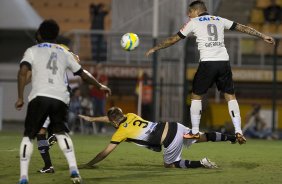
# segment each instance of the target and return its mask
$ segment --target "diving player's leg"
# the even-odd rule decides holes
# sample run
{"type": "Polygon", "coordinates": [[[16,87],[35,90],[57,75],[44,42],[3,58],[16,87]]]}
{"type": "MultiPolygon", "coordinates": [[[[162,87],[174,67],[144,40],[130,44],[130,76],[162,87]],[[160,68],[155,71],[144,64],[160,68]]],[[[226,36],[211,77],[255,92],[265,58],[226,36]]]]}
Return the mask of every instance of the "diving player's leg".
{"type": "Polygon", "coordinates": [[[238,141],[237,140],[235,135],[224,134],[219,132],[203,132],[205,133],[200,133],[200,139],[197,140],[197,143],[202,142],[210,142],[208,141],[217,142],[224,142],[229,141],[233,144],[234,144],[238,141]]]}
{"type": "MultiPolygon", "coordinates": [[[[210,168],[217,168],[216,164],[212,162],[207,158],[204,158],[198,161],[184,160],[181,157],[182,150],[183,146],[183,135],[187,134],[189,130],[188,128],[180,124],[177,124],[177,132],[174,137],[174,139],[168,144],[170,145],[163,145],[165,146],[164,151],[164,167],[169,168],[173,167],[176,168],[181,168],[185,169],[192,168],[197,168],[201,167],[210,168]]],[[[184,140],[187,141],[186,146],[189,146],[196,142],[197,140],[188,139],[184,140]]]]}

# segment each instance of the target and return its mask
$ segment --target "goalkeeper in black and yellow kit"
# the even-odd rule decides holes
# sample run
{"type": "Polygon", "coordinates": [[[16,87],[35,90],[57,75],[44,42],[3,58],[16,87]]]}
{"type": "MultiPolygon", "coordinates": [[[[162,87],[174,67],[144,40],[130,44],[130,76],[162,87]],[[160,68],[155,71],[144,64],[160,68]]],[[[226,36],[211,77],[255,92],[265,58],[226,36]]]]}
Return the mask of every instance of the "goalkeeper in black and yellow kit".
{"type": "Polygon", "coordinates": [[[137,115],[132,113],[124,114],[120,108],[116,107],[113,107],[108,110],[107,116],[97,117],[91,117],[82,115],[78,115],[83,119],[92,122],[100,122],[111,123],[117,130],[113,135],[110,143],[104,150],[99,153],[89,162],[80,166],[80,168],[90,168],[107,157],[121,142],[132,142],[140,146],[142,146],[157,152],[161,151],[163,145],[164,149],[163,153],[164,163],[164,167],[171,168],[175,167],[178,168],[196,168],[200,167],[213,168],[217,168],[216,164],[205,158],[198,161],[182,160],[181,155],[183,144],[189,147],[193,143],[213,141],[213,142],[222,141],[231,141],[232,143],[236,143],[236,139],[235,135],[227,135],[216,132],[200,133],[200,139],[185,139],[183,135],[190,133],[191,129],[182,125],[182,124],[173,122],[157,123],[148,121],[143,119],[137,115]]]}

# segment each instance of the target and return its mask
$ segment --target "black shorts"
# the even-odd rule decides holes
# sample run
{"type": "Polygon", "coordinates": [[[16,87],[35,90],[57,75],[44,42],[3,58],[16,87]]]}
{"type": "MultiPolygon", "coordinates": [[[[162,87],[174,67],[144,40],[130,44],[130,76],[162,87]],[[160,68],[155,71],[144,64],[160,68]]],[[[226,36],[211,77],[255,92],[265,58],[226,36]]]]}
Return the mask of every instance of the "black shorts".
{"type": "Polygon", "coordinates": [[[54,133],[68,132],[68,129],[66,125],[67,119],[68,106],[63,102],[59,100],[52,98],[40,96],[38,96],[31,101],[29,102],[25,121],[25,125],[24,136],[28,136],[30,139],[34,139],[39,131],[42,127],[45,121],[49,115],[51,124],[50,122],[49,128],[53,130],[54,133]]]}
{"type": "Polygon", "coordinates": [[[232,77],[232,73],[229,61],[201,61],[199,65],[196,73],[194,77],[193,82],[192,92],[197,95],[201,95],[206,94],[208,89],[215,83],[217,87],[218,90],[224,93],[232,94],[236,93],[234,91],[234,85],[232,77]]]}

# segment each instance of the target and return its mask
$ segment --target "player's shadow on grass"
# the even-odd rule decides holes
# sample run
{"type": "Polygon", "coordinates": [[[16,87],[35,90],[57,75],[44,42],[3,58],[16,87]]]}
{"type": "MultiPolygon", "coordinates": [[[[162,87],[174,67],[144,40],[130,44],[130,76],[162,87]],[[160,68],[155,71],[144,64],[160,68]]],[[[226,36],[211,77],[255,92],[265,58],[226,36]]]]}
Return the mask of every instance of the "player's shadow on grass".
{"type": "Polygon", "coordinates": [[[252,169],[256,168],[260,166],[260,164],[255,162],[231,162],[232,167],[243,168],[248,169],[252,169]]]}
{"type": "MultiPolygon", "coordinates": [[[[167,176],[167,173],[162,170],[154,171],[144,171],[144,169],[143,168],[143,172],[139,171],[131,171],[136,173],[124,174],[116,174],[114,177],[113,175],[109,176],[96,177],[88,178],[84,178],[85,183],[95,183],[113,182],[117,181],[120,183],[134,183],[134,181],[136,182],[140,176],[142,176],[142,180],[146,178],[149,180],[153,180],[152,179],[157,181],[160,178],[164,176],[167,176]]],[[[171,176],[175,176],[172,172],[171,176]]]]}

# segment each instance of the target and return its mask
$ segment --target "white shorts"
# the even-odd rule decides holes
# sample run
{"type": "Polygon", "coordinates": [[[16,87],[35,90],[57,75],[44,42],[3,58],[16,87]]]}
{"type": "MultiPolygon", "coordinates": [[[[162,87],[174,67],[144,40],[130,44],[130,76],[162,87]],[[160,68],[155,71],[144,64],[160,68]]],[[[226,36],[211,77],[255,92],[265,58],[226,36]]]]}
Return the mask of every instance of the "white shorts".
{"type": "Polygon", "coordinates": [[[50,119],[49,116],[48,116],[45,121],[42,127],[47,129],[50,123],[50,119]]]}
{"type": "MultiPolygon", "coordinates": [[[[166,149],[165,147],[164,150],[163,155],[164,163],[169,164],[171,164],[177,161],[181,160],[181,156],[183,145],[183,135],[189,133],[190,131],[190,129],[179,123],[177,123],[177,131],[175,136],[173,140],[166,149]]],[[[192,139],[188,139],[190,140],[185,140],[185,145],[188,147],[197,141],[198,140],[192,139]]]]}

